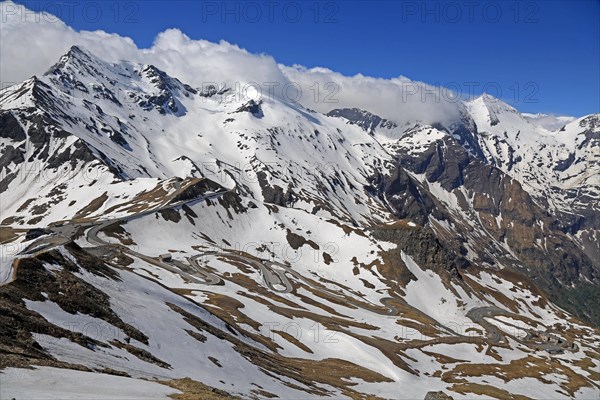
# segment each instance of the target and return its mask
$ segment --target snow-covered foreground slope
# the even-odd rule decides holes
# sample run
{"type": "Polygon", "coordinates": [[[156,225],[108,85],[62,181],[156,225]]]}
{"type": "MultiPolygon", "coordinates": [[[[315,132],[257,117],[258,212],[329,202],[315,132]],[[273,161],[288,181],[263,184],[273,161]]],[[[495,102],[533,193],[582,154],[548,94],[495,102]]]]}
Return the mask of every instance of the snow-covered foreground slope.
{"type": "MultiPolygon", "coordinates": [[[[462,116],[452,124],[425,125],[416,120],[402,125],[359,109],[334,110],[325,116],[279,98],[246,98],[232,88],[193,88],[152,66],[125,62],[110,64],[75,46],[45,75],[5,89],[0,96],[1,287],[0,368],[40,365],[40,379],[55,379],[56,367],[133,377],[132,395],[151,389],[153,379],[189,394],[189,382],[246,398],[302,398],[339,397],[423,398],[428,391],[442,390],[457,398],[526,396],[540,398],[590,398],[598,395],[598,330],[588,321],[600,321],[593,305],[598,297],[597,233],[598,229],[598,115],[570,121],[562,130],[550,131],[487,95],[461,106],[462,116]]],[[[0,376],[15,391],[23,371],[9,368],[0,376]]],[[[98,386],[112,379],[98,374],[98,386]]],[[[161,386],[156,393],[173,393],[161,386]]],[[[63,397],[82,389],[76,386],[63,397]]]]}
{"type": "Polygon", "coordinates": [[[0,398],[23,398],[46,400],[54,399],[59,400],[95,400],[99,398],[110,400],[168,399],[170,395],[178,393],[175,389],[152,382],[105,374],[44,367],[33,369],[25,369],[9,368],[0,373],[0,398]]]}
{"type": "MultiPolygon", "coordinates": [[[[402,251],[395,271],[413,274],[408,284],[387,279],[393,256],[385,248],[381,254],[388,265],[375,261],[369,251],[351,254],[347,248],[335,254],[335,263],[315,262],[309,244],[289,253],[293,261],[268,256],[256,248],[237,251],[224,248],[216,252],[208,238],[201,239],[193,225],[188,227],[189,236],[174,242],[166,236],[174,222],[161,217],[147,226],[142,218],[128,228],[136,253],[152,255],[169,250],[176,258],[168,264],[184,271],[193,265],[187,257],[201,255],[200,262],[223,282],[212,286],[164,268],[156,261],[129,254],[118,256],[108,245],[92,251],[123,267],[108,267],[73,244],[19,262],[16,281],[0,288],[4,298],[24,298],[22,305],[1,304],[10,307],[10,326],[30,326],[31,332],[20,330],[14,339],[4,334],[2,346],[12,354],[5,362],[19,363],[18,354],[24,354],[43,365],[86,368],[97,371],[119,371],[133,377],[166,381],[185,377],[242,396],[274,394],[284,398],[365,395],[398,398],[398,387],[403,386],[402,398],[422,398],[429,389],[451,391],[456,398],[473,398],[474,394],[503,390],[507,393],[526,395],[539,392],[548,398],[568,396],[587,398],[595,392],[594,371],[598,366],[595,356],[598,332],[584,326],[547,302],[543,295],[509,274],[489,272],[463,273],[461,282],[447,282],[447,276],[422,268],[402,251]],[[271,290],[255,261],[259,256],[272,271],[280,271],[276,260],[289,261],[292,268],[284,273],[293,286],[290,292],[271,290]],[[506,373],[514,374],[517,367],[523,383],[503,382],[506,373]],[[146,237],[162,236],[162,242],[147,240],[148,247],[135,245],[146,237]],[[557,345],[543,340],[544,333],[560,338],[557,345]],[[553,372],[554,380],[536,379],[553,372]],[[38,343],[39,348],[29,348],[30,339],[38,343]],[[11,316],[22,315],[20,325],[11,316]],[[555,349],[563,354],[547,354],[555,349]]],[[[221,204],[202,203],[176,213],[202,215],[191,220],[207,223],[224,211],[221,204]]],[[[357,232],[348,235],[353,248],[382,249],[357,232]]],[[[286,233],[279,230],[266,237],[256,237],[256,244],[271,244],[285,240],[286,233]]],[[[343,235],[343,229],[332,226],[322,233],[343,235]]],[[[421,229],[407,224],[400,229],[421,229]]],[[[224,236],[232,240],[236,232],[224,236]]]]}

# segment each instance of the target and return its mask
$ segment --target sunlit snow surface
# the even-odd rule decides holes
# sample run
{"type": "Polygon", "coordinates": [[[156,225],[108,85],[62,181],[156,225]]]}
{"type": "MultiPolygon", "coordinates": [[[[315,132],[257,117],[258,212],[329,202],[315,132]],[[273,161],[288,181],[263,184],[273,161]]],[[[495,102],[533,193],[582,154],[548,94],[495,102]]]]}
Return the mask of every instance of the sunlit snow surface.
{"type": "Polygon", "coordinates": [[[180,393],[178,390],[150,381],[117,376],[105,374],[45,367],[37,367],[32,369],[8,368],[0,372],[0,398],[5,399],[66,400],[136,400],[145,399],[149,400],[170,399],[170,395],[180,393]]]}
{"type": "MultiPolygon", "coordinates": [[[[191,378],[220,389],[245,396],[258,387],[284,398],[317,398],[304,383],[249,361],[229,340],[196,328],[170,305],[188,312],[219,332],[235,335],[244,345],[290,359],[314,360],[341,359],[378,374],[383,381],[368,382],[357,377],[347,379],[355,391],[387,398],[421,398],[430,390],[450,391],[454,384],[443,374],[533,397],[565,397],[562,385],[570,378],[559,371],[541,379],[523,378],[504,381],[493,373],[527,357],[566,366],[589,382],[600,364],[588,355],[597,350],[598,333],[565,316],[557,307],[545,304],[525,286],[483,270],[465,277],[471,287],[449,282],[402,251],[400,259],[413,278],[396,293],[382,271],[387,266],[380,255],[395,248],[394,244],[375,239],[364,226],[393,226],[396,222],[381,200],[363,190],[375,172],[391,173],[396,148],[415,156],[449,134],[443,129],[413,124],[368,132],[344,119],[326,116],[277,99],[263,99],[261,116],[236,111],[250,100],[227,93],[209,98],[188,92],[180,81],[171,81],[178,111],[143,110],[138,103],[144,95],[160,93],[142,66],[125,62],[113,66],[86,54],[63,60],[66,74],[94,93],[114,89],[121,104],[100,96],[69,96],[72,84],[50,75],[38,78],[62,99],[49,112],[70,136],[49,138],[49,152],[71,151],[79,140],[85,142],[97,158],[90,162],[76,161],[69,171],[49,171],[44,177],[29,172],[47,168],[47,161],[34,158],[35,146],[26,139],[23,164],[10,163],[6,170],[18,174],[2,195],[2,213],[16,218],[10,226],[28,228],[68,219],[89,220],[122,218],[163,205],[177,191],[175,177],[206,177],[229,189],[236,187],[240,200],[232,206],[221,199],[199,201],[174,209],[171,218],[156,212],[121,223],[128,248],[151,258],[168,252],[181,264],[202,252],[217,251],[216,255],[202,257],[200,263],[225,282],[221,285],[205,285],[135,256],[125,269],[116,269],[120,279],[103,278],[82,268],[74,275],[109,295],[111,308],[121,319],[150,337],[147,345],[131,338],[131,344],[172,366],[168,369],[139,358],[109,342],[126,339],[123,331],[103,320],[81,313],[67,313],[56,302],[24,300],[27,307],[54,324],[110,345],[92,348],[39,333],[33,337],[55,359],[96,369],[109,368],[125,372],[137,379],[44,368],[34,370],[6,369],[1,376],[2,396],[52,398],[163,398],[175,390],[139,379],[191,378]],[[544,329],[559,324],[581,330],[577,351],[551,357],[543,350],[533,350],[518,342],[526,329],[544,329]],[[502,315],[481,319],[508,336],[504,346],[481,344],[488,331],[466,315],[477,307],[511,308],[503,299],[514,300],[520,320],[502,315]],[[284,294],[285,285],[276,283],[270,290],[256,265],[226,257],[233,252],[288,265],[294,273],[284,272],[294,289],[284,294]],[[290,207],[267,204],[258,174],[262,171],[269,187],[292,188],[297,198],[290,207]],[[453,370],[472,364],[491,365],[483,376],[465,375],[453,370]],[[288,241],[290,232],[313,242],[294,249],[288,241]],[[110,131],[124,131],[125,146],[112,141],[110,131]],[[397,315],[386,315],[392,306],[403,308],[397,315]],[[95,68],[102,74],[85,72],[84,64],[95,68]],[[204,343],[189,332],[206,336],[204,343]],[[385,303],[393,295],[399,304],[385,303]],[[113,388],[128,387],[120,394],[113,388]]],[[[483,153],[539,197],[546,197],[553,208],[565,207],[567,200],[559,193],[544,193],[550,182],[566,190],[597,188],[597,154],[583,143],[581,119],[566,123],[564,130],[556,132],[530,122],[508,106],[484,96],[463,106],[477,125],[483,153]],[[583,160],[559,172],[546,166],[570,157],[583,160]],[[508,169],[513,150],[522,158],[508,169]]],[[[478,236],[481,221],[471,218],[458,202],[461,195],[472,209],[472,199],[463,187],[448,193],[439,182],[429,182],[424,174],[411,174],[449,213],[471,225],[478,236]]],[[[32,126],[21,114],[34,103],[28,91],[38,82],[32,80],[2,92],[0,108],[11,111],[27,131],[32,126]]],[[[21,238],[2,246],[1,283],[11,282],[15,255],[24,245],[21,238]]],[[[453,234],[453,222],[431,219],[431,226],[439,233],[453,234]]],[[[590,384],[572,395],[579,398],[592,398],[598,390],[590,384]]],[[[341,388],[316,384],[335,398],[344,397],[341,388]]],[[[83,232],[75,241],[80,247],[94,247],[83,232]]],[[[479,251],[469,239],[464,243],[470,258],[479,251]]],[[[2,137],[1,145],[18,147],[24,143],[2,137]]],[[[98,238],[115,243],[118,239],[103,231],[98,238]]],[[[455,399],[477,397],[472,393],[451,393],[455,399]]],[[[405,229],[423,229],[416,222],[404,221],[405,229]]],[[[47,263],[43,266],[54,275],[62,267],[47,263]]],[[[60,252],[68,259],[68,251],[61,247],[60,252]]]]}

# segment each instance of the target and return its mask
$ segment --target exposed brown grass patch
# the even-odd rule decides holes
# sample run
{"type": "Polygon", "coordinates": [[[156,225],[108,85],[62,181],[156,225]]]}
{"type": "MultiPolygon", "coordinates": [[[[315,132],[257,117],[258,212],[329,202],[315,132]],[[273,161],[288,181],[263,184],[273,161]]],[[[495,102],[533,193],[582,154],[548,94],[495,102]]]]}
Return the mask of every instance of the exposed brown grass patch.
{"type": "Polygon", "coordinates": [[[600,382],[600,373],[591,358],[587,357],[579,360],[573,360],[573,365],[574,365],[582,369],[588,373],[591,380],[596,382],[600,382]]]}
{"type": "Polygon", "coordinates": [[[0,229],[0,243],[5,244],[3,243],[8,243],[13,241],[17,238],[20,236],[18,235],[27,231],[24,229],[15,229],[11,227],[1,226],[0,229]]]}
{"type": "Polygon", "coordinates": [[[441,364],[453,364],[467,362],[469,361],[465,360],[456,359],[452,357],[445,355],[433,352],[427,351],[422,349],[421,351],[425,354],[435,358],[438,363],[441,364]]]}
{"type": "Polygon", "coordinates": [[[449,390],[465,395],[470,394],[481,395],[485,395],[494,398],[504,400],[531,400],[530,398],[525,396],[519,395],[515,395],[505,390],[494,387],[490,385],[481,384],[475,383],[457,383],[452,386],[449,390]]]}
{"type": "Polygon", "coordinates": [[[87,205],[81,209],[74,215],[74,219],[84,217],[98,210],[108,199],[108,193],[104,192],[103,194],[93,200],[87,205]]]}
{"type": "Polygon", "coordinates": [[[531,356],[528,356],[517,360],[514,360],[507,364],[478,364],[472,363],[458,364],[451,370],[442,374],[442,380],[449,383],[466,383],[468,377],[493,376],[507,382],[511,380],[527,377],[533,378],[548,384],[553,383],[545,377],[551,374],[562,374],[567,378],[557,384],[572,397],[580,388],[592,386],[592,382],[577,374],[571,369],[554,359],[549,359],[545,360],[531,356]]]}
{"type": "Polygon", "coordinates": [[[186,378],[163,381],[159,381],[159,383],[163,384],[183,392],[184,393],[170,395],[170,397],[176,400],[220,400],[239,399],[239,397],[230,394],[222,390],[217,389],[186,377],[186,378]]]}
{"type": "MultiPolygon", "coordinates": [[[[260,332],[262,324],[250,318],[245,314],[240,311],[246,306],[235,298],[216,293],[204,292],[209,297],[203,302],[202,306],[210,312],[217,316],[231,326],[237,327],[241,324],[245,324],[260,332]]],[[[257,342],[262,344],[272,351],[276,351],[282,348],[268,337],[251,332],[245,331],[245,334],[257,342]]]]}
{"type": "Polygon", "coordinates": [[[217,315],[225,313],[228,317],[224,320],[229,320],[233,325],[242,324],[246,324],[257,330],[260,328],[261,324],[249,318],[239,310],[245,308],[245,305],[236,299],[222,294],[210,292],[204,292],[207,297],[204,302],[204,306],[217,315]],[[217,307],[220,310],[216,310],[217,307]]]}
{"type": "Polygon", "coordinates": [[[275,377],[284,376],[296,381],[308,387],[303,389],[306,393],[323,396],[332,394],[320,385],[329,385],[340,389],[343,395],[353,398],[366,398],[351,388],[357,384],[350,379],[360,379],[366,382],[392,382],[392,380],[378,373],[345,360],[335,359],[311,360],[305,359],[284,357],[276,353],[272,353],[250,346],[231,333],[220,330],[173,304],[167,303],[172,309],[182,315],[189,324],[197,328],[210,333],[223,340],[227,340],[233,344],[236,351],[269,374],[275,377]]]}
{"type": "Polygon", "coordinates": [[[276,333],[288,341],[304,351],[308,353],[314,354],[313,353],[313,352],[310,348],[305,345],[292,335],[286,332],[277,330],[272,330],[272,332],[276,333]]]}
{"type": "Polygon", "coordinates": [[[470,278],[468,274],[463,274],[463,281],[471,287],[473,292],[481,294],[486,294],[492,297],[515,313],[519,313],[519,304],[516,300],[508,298],[508,297],[498,291],[482,285],[470,278]]]}

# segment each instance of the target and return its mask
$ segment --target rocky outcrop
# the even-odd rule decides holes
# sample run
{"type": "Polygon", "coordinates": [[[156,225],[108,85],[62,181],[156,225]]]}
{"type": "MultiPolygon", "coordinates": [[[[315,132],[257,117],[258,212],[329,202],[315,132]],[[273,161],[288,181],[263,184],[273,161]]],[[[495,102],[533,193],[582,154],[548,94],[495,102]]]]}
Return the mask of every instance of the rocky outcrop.
{"type": "Polygon", "coordinates": [[[41,334],[58,338],[66,338],[87,348],[106,347],[106,345],[83,334],[52,324],[37,313],[28,309],[24,300],[37,301],[53,301],[67,313],[88,315],[105,321],[121,329],[130,337],[147,344],[148,337],[132,326],[122,321],[111,308],[108,295],[83,280],[76,274],[82,268],[91,273],[111,279],[119,279],[118,274],[108,267],[100,260],[88,254],[72,242],[63,249],[70,254],[67,258],[57,249],[33,257],[14,260],[15,280],[9,284],[0,286],[0,350],[3,354],[0,363],[0,369],[7,366],[30,365],[34,359],[36,364],[42,365],[65,366],[44,350],[36,341],[34,335],[41,334]],[[59,270],[49,271],[44,265],[60,265],[59,270]],[[78,260],[76,265],[72,260],[72,256],[78,260]]]}
{"type": "Polygon", "coordinates": [[[349,123],[359,126],[364,130],[372,134],[377,128],[391,129],[396,128],[397,124],[392,121],[380,117],[367,111],[356,108],[345,108],[341,109],[336,109],[332,110],[325,115],[335,117],[340,117],[348,120],[349,123]]]}
{"type": "Polygon", "coordinates": [[[441,391],[436,391],[438,392],[429,391],[425,396],[424,400],[453,400],[453,397],[452,397],[441,391]]]}
{"type": "Polygon", "coordinates": [[[468,267],[470,263],[465,257],[439,240],[428,227],[410,227],[400,224],[393,226],[384,226],[373,228],[372,231],[374,237],[379,240],[396,244],[397,247],[388,251],[387,256],[393,258],[396,263],[401,263],[401,251],[408,255],[422,268],[432,270],[443,276],[448,276],[456,281],[461,281],[460,270],[468,267]]]}
{"type": "MultiPolygon", "coordinates": [[[[437,265],[457,277],[456,271],[470,264],[500,264],[518,270],[533,279],[554,301],[574,314],[589,320],[594,295],[584,298],[571,289],[580,285],[596,287],[591,291],[600,293],[600,270],[584,251],[557,227],[556,218],[538,205],[519,183],[497,168],[483,162],[471,154],[451,136],[434,142],[423,152],[399,151],[398,166],[389,178],[373,177],[371,191],[387,201],[392,212],[400,219],[409,219],[421,225],[431,225],[435,221],[444,221],[453,227],[446,234],[401,232],[386,232],[382,239],[396,243],[420,265],[433,269],[437,265]],[[469,255],[471,262],[466,261],[465,240],[476,243],[478,250],[469,255]],[[438,185],[446,194],[452,204],[441,203],[438,185]],[[483,235],[472,235],[473,230],[486,233],[483,235]]],[[[600,320],[593,320],[596,325],[600,324],[600,320]]]]}
{"type": "Polygon", "coordinates": [[[18,121],[11,112],[5,111],[0,113],[0,138],[10,139],[14,141],[20,141],[25,140],[26,137],[25,132],[21,126],[18,121]]]}
{"type": "Polygon", "coordinates": [[[257,102],[251,99],[246,103],[234,111],[234,113],[248,112],[257,118],[262,118],[264,115],[262,109],[262,99],[257,102]]]}
{"type": "Polygon", "coordinates": [[[281,206],[286,206],[293,203],[294,200],[293,193],[289,190],[285,192],[283,190],[279,185],[275,185],[271,186],[268,181],[266,172],[262,171],[258,171],[256,175],[263,194],[264,202],[281,206]]]}

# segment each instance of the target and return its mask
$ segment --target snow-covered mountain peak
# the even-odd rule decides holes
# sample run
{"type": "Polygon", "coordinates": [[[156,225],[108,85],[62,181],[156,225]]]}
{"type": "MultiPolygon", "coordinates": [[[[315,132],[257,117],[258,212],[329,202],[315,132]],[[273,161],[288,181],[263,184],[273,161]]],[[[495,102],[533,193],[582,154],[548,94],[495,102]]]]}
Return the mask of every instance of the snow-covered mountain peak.
{"type": "Polygon", "coordinates": [[[503,115],[514,115],[522,118],[516,109],[499,99],[488,94],[484,94],[471,101],[466,103],[467,107],[470,109],[472,114],[474,114],[481,119],[485,118],[490,126],[494,126],[499,124],[503,115]]]}
{"type": "MultiPolygon", "coordinates": [[[[127,62],[109,64],[79,48],[73,48],[34,85],[30,83],[3,93],[1,101],[5,111],[23,113],[22,119],[31,118],[21,102],[12,99],[31,91],[36,111],[47,116],[48,123],[69,134],[61,159],[68,157],[72,140],[78,140],[121,179],[155,178],[166,179],[176,176],[210,177],[223,186],[244,188],[272,203],[314,208],[318,198],[334,214],[345,214],[351,220],[369,217],[373,209],[382,209],[379,204],[368,204],[368,194],[362,190],[357,196],[342,193],[349,187],[336,187],[335,181],[356,188],[362,188],[376,168],[387,157],[381,145],[357,126],[316,113],[308,113],[299,105],[279,99],[253,100],[217,87],[214,92],[199,92],[154,66],[127,62]],[[247,178],[247,174],[258,174],[259,178],[247,178]],[[37,85],[39,93],[32,89],[37,85]]],[[[48,137],[46,147],[56,149],[54,138],[48,137]]],[[[14,198],[14,209],[19,208],[22,195],[14,198]]],[[[6,143],[16,148],[18,143],[6,143]]],[[[52,156],[40,151],[44,157],[52,156]]],[[[28,142],[23,147],[27,151],[28,142]]]]}
{"type": "MultiPolygon", "coordinates": [[[[44,76],[57,77],[67,79],[76,76],[86,76],[90,78],[94,78],[100,80],[104,80],[108,78],[113,78],[113,75],[124,74],[123,67],[117,64],[110,64],[104,61],[87,51],[78,46],[72,46],[59,60],[44,73],[44,76]]],[[[125,74],[127,76],[130,74],[125,74]]]]}
{"type": "Polygon", "coordinates": [[[103,62],[94,56],[94,55],[83,50],[81,47],[74,45],[63,55],[59,59],[56,64],[55,64],[48,69],[44,75],[54,74],[56,70],[65,68],[72,64],[80,66],[92,63],[101,63],[103,62]]]}
{"type": "Polygon", "coordinates": [[[144,81],[146,81],[150,83],[160,90],[175,90],[182,91],[184,95],[196,94],[197,90],[188,85],[183,83],[176,78],[171,77],[165,72],[151,64],[142,65],[141,71],[137,71],[144,81]]]}
{"type": "Polygon", "coordinates": [[[517,112],[517,110],[502,100],[498,98],[487,93],[483,93],[483,94],[471,101],[472,102],[481,102],[487,107],[496,111],[500,111],[517,112]]]}
{"type": "Polygon", "coordinates": [[[465,104],[477,127],[478,141],[486,159],[521,183],[540,203],[556,212],[577,213],[587,213],[588,208],[595,208],[593,199],[598,199],[600,195],[600,183],[596,178],[598,171],[596,142],[600,131],[596,116],[592,115],[569,121],[565,119],[560,130],[550,130],[534,116],[524,115],[505,103],[488,95],[484,95],[465,104]]]}

